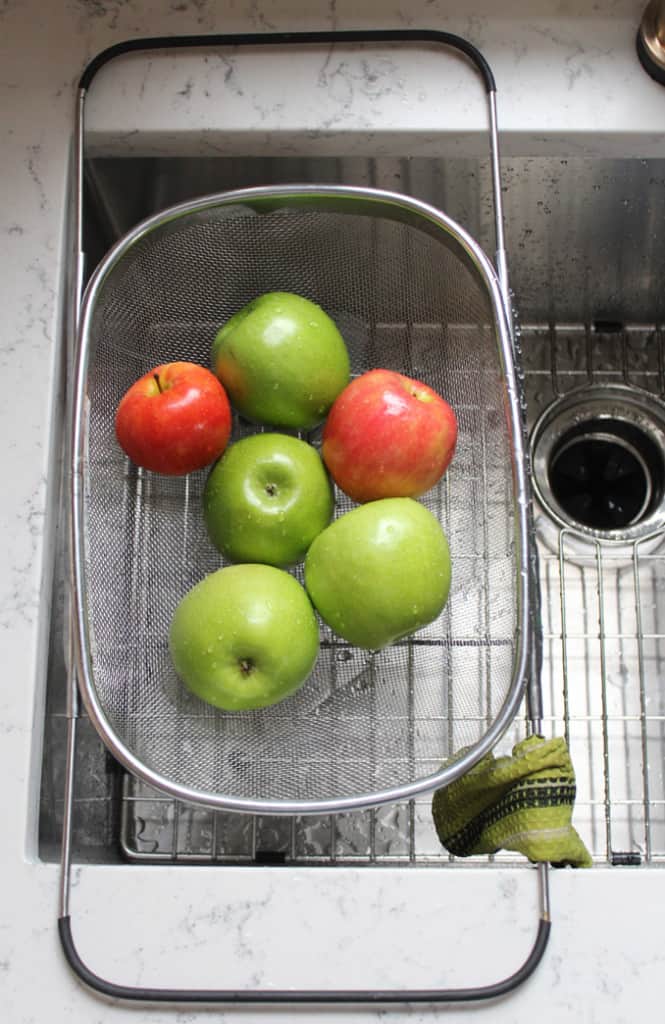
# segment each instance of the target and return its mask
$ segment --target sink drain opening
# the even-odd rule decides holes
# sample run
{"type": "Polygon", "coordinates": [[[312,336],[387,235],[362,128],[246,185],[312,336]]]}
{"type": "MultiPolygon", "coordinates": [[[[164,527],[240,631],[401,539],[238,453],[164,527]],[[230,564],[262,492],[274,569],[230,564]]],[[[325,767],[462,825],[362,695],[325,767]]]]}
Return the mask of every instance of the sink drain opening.
{"type": "Polygon", "coordinates": [[[639,538],[665,526],[665,407],[653,396],[620,385],[606,385],[572,392],[552,404],[543,414],[534,428],[531,445],[535,489],[542,505],[559,524],[599,538],[627,540],[639,538]]]}
{"type": "Polygon", "coordinates": [[[662,492],[662,479],[658,479],[660,466],[657,452],[648,438],[627,424],[614,420],[603,421],[595,420],[582,424],[570,432],[552,452],[549,468],[550,487],[555,498],[573,520],[599,530],[623,529],[639,522],[648,513],[654,493],[662,492]]]}

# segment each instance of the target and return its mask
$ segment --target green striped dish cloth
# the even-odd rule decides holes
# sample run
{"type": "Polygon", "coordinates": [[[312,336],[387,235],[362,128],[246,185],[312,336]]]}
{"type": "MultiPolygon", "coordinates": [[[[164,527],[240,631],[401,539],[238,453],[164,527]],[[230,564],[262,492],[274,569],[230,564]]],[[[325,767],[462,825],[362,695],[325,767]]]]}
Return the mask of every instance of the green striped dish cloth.
{"type": "Polygon", "coordinates": [[[501,849],[519,852],[533,862],[548,862],[558,866],[590,867],[592,862],[590,855],[572,823],[572,814],[576,791],[575,775],[566,742],[563,738],[546,739],[539,736],[531,736],[514,746],[511,756],[495,757],[490,753],[458,780],[435,793],[432,802],[432,814],[439,839],[449,852],[458,857],[494,853],[501,849]]]}

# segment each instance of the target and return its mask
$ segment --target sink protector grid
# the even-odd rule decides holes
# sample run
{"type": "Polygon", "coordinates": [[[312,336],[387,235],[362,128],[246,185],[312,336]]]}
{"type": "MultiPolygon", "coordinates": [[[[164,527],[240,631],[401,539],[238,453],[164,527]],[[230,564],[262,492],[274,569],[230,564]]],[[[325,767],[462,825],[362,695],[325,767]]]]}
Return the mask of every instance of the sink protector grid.
{"type": "MultiPolygon", "coordinates": [[[[665,863],[665,689],[661,683],[665,645],[665,539],[658,535],[621,547],[578,537],[573,530],[558,528],[540,511],[537,518],[540,559],[544,651],[543,684],[545,699],[544,729],[548,735],[566,735],[577,773],[576,825],[598,864],[629,866],[665,863]]],[[[268,864],[443,865],[456,860],[439,845],[431,820],[429,798],[331,817],[255,817],[211,811],[177,802],[127,775],[122,782],[121,844],[124,855],[134,861],[268,864]]],[[[618,383],[643,389],[660,398],[665,394],[665,334],[656,327],[639,325],[608,332],[589,325],[533,326],[521,330],[530,422],[557,397],[585,384],[618,383]]],[[[527,731],[518,719],[498,747],[503,753],[527,731]]],[[[498,865],[523,863],[513,853],[501,852],[488,860],[498,865]]],[[[483,856],[470,862],[487,862],[483,856]]]]}

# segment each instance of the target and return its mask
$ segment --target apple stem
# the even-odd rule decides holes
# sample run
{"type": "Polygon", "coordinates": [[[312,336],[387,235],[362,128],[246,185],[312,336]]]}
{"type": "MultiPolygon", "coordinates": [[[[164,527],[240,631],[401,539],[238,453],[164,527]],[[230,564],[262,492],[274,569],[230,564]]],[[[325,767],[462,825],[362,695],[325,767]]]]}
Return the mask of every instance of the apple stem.
{"type": "Polygon", "coordinates": [[[162,393],[162,388],[160,382],[158,373],[154,373],[153,376],[158,388],[159,392],[162,393]]]}
{"type": "Polygon", "coordinates": [[[249,659],[240,659],[240,668],[243,675],[246,676],[250,675],[254,667],[252,661],[249,659]]]}

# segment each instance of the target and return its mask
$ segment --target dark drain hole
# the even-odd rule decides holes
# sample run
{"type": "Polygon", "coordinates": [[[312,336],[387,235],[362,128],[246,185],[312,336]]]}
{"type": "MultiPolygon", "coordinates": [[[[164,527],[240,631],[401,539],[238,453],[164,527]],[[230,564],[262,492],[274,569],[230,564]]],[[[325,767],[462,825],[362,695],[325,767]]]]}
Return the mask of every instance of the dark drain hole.
{"type": "Polygon", "coordinates": [[[577,425],[563,436],[552,452],[549,468],[549,482],[552,493],[562,510],[573,520],[585,526],[606,531],[625,529],[645,518],[662,497],[664,472],[662,456],[653,441],[634,425],[615,419],[588,420],[577,425]]]}

